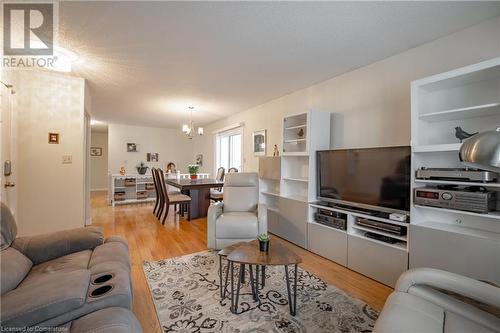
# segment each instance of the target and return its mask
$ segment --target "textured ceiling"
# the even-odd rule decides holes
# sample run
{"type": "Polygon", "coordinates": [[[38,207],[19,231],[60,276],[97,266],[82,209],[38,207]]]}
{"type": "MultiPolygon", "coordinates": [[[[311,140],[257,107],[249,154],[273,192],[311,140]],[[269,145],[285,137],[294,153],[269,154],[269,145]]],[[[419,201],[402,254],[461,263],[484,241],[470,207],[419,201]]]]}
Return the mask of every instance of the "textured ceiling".
{"type": "Polygon", "coordinates": [[[95,118],[104,121],[162,127],[177,127],[188,119],[187,106],[195,105],[194,120],[199,124],[207,123],[265,102],[470,26],[500,14],[500,3],[490,2],[61,2],[59,8],[61,45],[81,55],[82,63],[75,68],[75,72],[89,80],[92,99],[92,111],[95,118]]]}

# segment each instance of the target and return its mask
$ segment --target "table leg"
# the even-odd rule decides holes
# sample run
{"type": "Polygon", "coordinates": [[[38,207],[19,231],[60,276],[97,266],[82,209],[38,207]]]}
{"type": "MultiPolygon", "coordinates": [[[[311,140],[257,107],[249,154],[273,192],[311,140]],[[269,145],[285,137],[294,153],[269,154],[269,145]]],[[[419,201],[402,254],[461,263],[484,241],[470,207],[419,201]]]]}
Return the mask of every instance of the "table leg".
{"type": "Polygon", "coordinates": [[[261,285],[263,289],[265,286],[265,272],[266,266],[262,266],[262,281],[261,285]]]}
{"type": "Polygon", "coordinates": [[[296,315],[297,299],[297,281],[298,267],[296,263],[294,266],[295,271],[294,274],[294,296],[293,307],[293,311],[292,316],[294,316],[296,315]]]}
{"type": "Polygon", "coordinates": [[[225,278],[224,287],[222,295],[222,300],[224,300],[226,296],[226,292],[229,280],[228,279],[229,277],[230,263],[226,258],[227,263],[226,266],[226,274],[225,278]]]}
{"type": "Polygon", "coordinates": [[[234,266],[232,261],[229,261],[230,268],[231,272],[231,307],[230,309],[232,313],[234,309],[234,266]]]}
{"type": "Polygon", "coordinates": [[[255,286],[257,298],[258,298],[259,294],[259,285],[258,280],[259,280],[258,278],[260,274],[259,271],[260,273],[260,265],[256,265],[256,282],[255,286]]]}
{"type": "MultiPolygon", "coordinates": [[[[288,265],[285,265],[285,274],[287,291],[289,304],[290,314],[293,316],[295,316],[295,306],[292,302],[292,298],[290,284],[289,273],[288,269],[288,265]]],[[[296,274],[295,272],[294,290],[296,291],[296,274]]],[[[294,300],[296,300],[296,295],[294,295],[294,300]]]]}
{"type": "Polygon", "coordinates": [[[241,264],[240,267],[243,272],[243,274],[240,274],[241,279],[241,283],[245,283],[245,264],[241,264]]]}
{"type": "Polygon", "coordinates": [[[222,277],[223,273],[222,268],[222,256],[219,256],[219,272],[220,292],[221,300],[223,300],[223,281],[222,277]]]}
{"type": "Polygon", "coordinates": [[[253,272],[253,266],[251,265],[249,265],[249,268],[250,282],[253,298],[256,302],[257,300],[257,296],[255,292],[255,280],[259,279],[258,278],[256,275],[256,279],[254,279],[253,272]]]}
{"type": "Polygon", "coordinates": [[[236,296],[234,307],[234,311],[233,313],[237,314],[237,310],[239,301],[239,297],[241,285],[241,282],[244,275],[244,270],[242,266],[244,265],[240,264],[240,276],[238,280],[236,296]]]}

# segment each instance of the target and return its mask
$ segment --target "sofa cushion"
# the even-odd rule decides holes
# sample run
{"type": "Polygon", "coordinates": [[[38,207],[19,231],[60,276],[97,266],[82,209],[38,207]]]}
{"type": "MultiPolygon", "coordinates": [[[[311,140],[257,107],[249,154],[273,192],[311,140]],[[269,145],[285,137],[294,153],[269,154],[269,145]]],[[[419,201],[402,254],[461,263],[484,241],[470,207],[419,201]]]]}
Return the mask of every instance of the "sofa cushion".
{"type": "Polygon", "coordinates": [[[7,292],[17,287],[26,276],[30,270],[33,264],[28,258],[14,248],[10,247],[0,252],[0,272],[1,278],[0,282],[1,292],[2,295],[7,292]]]}
{"type": "Polygon", "coordinates": [[[84,316],[72,322],[69,331],[71,333],[85,333],[89,332],[110,333],[138,333],[142,332],[142,328],[137,320],[130,310],[123,308],[115,307],[111,307],[94,312],[84,316]]]}
{"type": "Polygon", "coordinates": [[[452,312],[447,311],[445,314],[445,318],[444,333],[469,333],[471,332],[491,333],[495,332],[479,324],[452,312]]]}
{"type": "Polygon", "coordinates": [[[76,252],[93,249],[99,245],[103,244],[104,237],[100,228],[94,227],[86,227],[74,229],[66,230],[40,235],[29,237],[21,237],[16,239],[11,245],[31,259],[34,264],[38,264],[47,261],[76,252]]]}
{"type": "Polygon", "coordinates": [[[14,218],[9,208],[2,202],[0,204],[0,251],[10,246],[16,237],[17,235],[17,226],[14,218]]]}
{"type": "Polygon", "coordinates": [[[218,217],[216,224],[216,238],[246,238],[257,237],[258,233],[258,221],[256,213],[242,212],[225,212],[218,217]]]}
{"type": "Polygon", "coordinates": [[[444,318],[444,312],[442,308],[421,298],[412,295],[407,293],[399,292],[393,292],[388,298],[383,310],[376,323],[373,331],[374,333],[409,332],[419,333],[424,332],[428,333],[439,332],[443,332],[444,318]]]}
{"type": "Polygon", "coordinates": [[[51,274],[57,272],[68,272],[83,269],[87,269],[92,252],[91,250],[85,250],[54,259],[34,266],[33,267],[26,278],[22,283],[29,283],[35,281],[40,278],[46,274],[51,274]]]}
{"type": "Polygon", "coordinates": [[[93,273],[97,273],[99,271],[93,270],[93,267],[107,263],[113,264],[115,263],[119,263],[129,270],[130,270],[130,263],[128,255],[128,249],[127,244],[119,240],[114,241],[108,241],[101,245],[95,248],[92,253],[91,258],[89,264],[89,269],[91,269],[93,273]]]}
{"type": "Polygon", "coordinates": [[[90,272],[87,270],[79,270],[70,272],[59,272],[52,274],[46,274],[35,283],[26,283],[11,291],[1,296],[1,309],[2,327],[18,327],[31,326],[76,309],[82,306],[85,302],[90,279],[90,272]]]}

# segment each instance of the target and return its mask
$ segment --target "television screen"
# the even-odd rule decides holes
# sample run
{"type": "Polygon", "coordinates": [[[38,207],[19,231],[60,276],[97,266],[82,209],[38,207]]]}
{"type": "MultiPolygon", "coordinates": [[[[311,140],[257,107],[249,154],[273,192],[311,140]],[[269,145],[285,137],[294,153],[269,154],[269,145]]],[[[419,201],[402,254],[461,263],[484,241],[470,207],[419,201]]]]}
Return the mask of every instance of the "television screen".
{"type": "Polygon", "coordinates": [[[347,204],[354,203],[406,211],[410,211],[410,146],[393,147],[358,149],[349,149],[322,151],[317,151],[318,179],[318,196],[322,199],[333,199],[333,201],[347,204]]]}

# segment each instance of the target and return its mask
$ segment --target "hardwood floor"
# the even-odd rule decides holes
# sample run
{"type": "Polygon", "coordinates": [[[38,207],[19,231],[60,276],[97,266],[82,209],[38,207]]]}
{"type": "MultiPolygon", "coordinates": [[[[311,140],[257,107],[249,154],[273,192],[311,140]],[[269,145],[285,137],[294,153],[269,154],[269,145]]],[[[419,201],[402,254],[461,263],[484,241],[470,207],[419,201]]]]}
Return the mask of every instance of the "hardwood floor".
{"type": "MultiPolygon", "coordinates": [[[[188,221],[173,214],[172,209],[163,227],[156,219],[152,213],[152,204],[138,204],[113,207],[108,206],[106,200],[106,192],[92,192],[92,217],[93,225],[102,227],[105,235],[120,235],[128,240],[132,265],[132,275],[134,290],[134,312],[141,323],[144,332],[161,332],[156,313],[142,268],[144,260],[156,260],[174,257],[206,250],[206,218],[188,221]]],[[[303,261],[300,267],[311,272],[344,291],[353,297],[359,298],[376,309],[381,309],[387,297],[391,293],[392,289],[377,282],[274,236],[274,239],[287,246],[301,256],[303,261]]]]}

